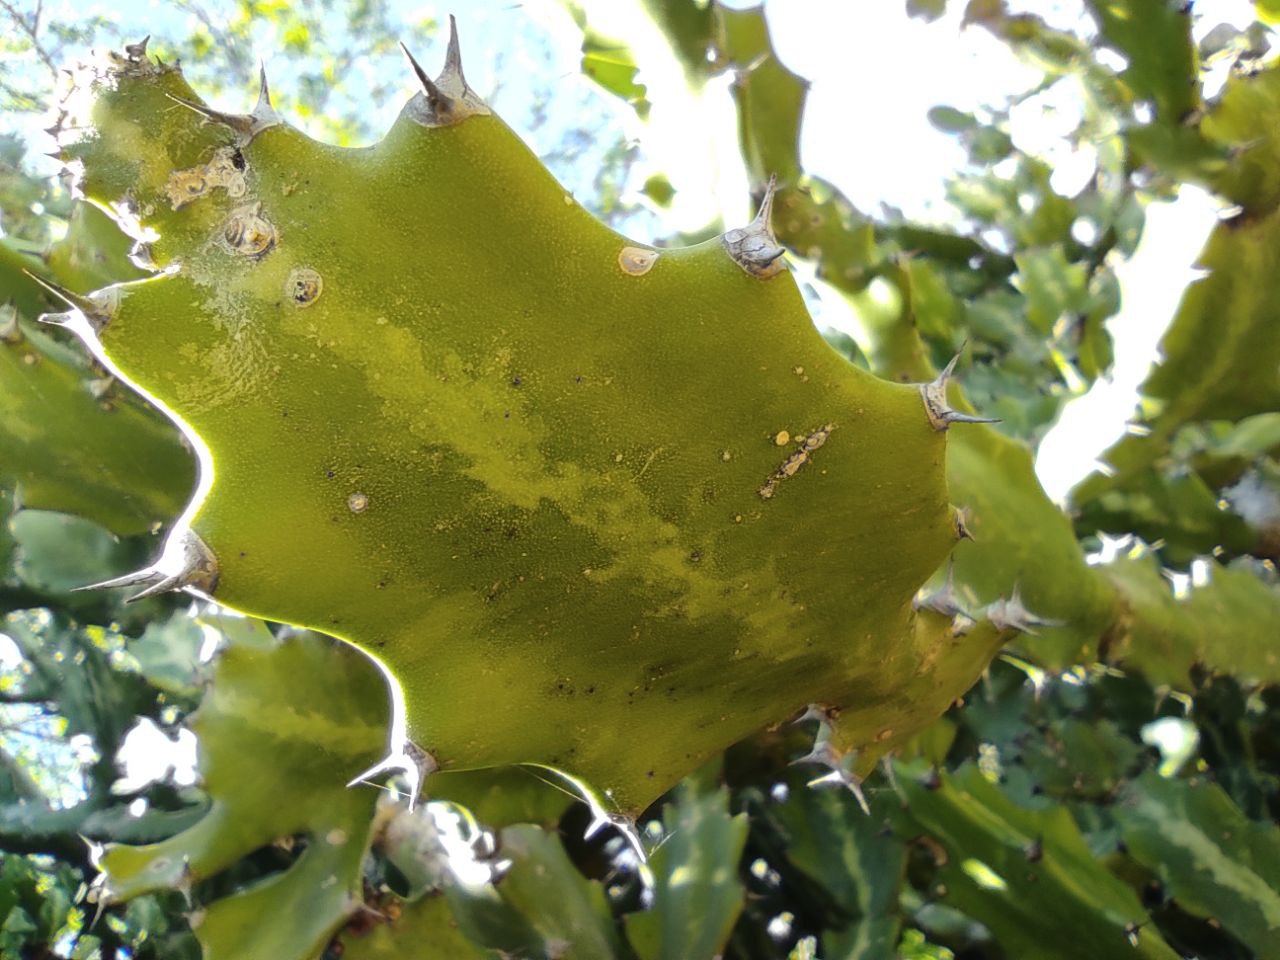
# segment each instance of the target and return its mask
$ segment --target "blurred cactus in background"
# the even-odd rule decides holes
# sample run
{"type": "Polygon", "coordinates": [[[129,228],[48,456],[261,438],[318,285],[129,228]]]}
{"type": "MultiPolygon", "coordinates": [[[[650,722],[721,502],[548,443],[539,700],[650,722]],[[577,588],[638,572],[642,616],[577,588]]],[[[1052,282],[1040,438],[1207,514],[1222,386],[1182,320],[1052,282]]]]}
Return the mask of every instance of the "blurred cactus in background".
{"type": "MultiPolygon", "coordinates": [[[[1270,54],[1272,6],[1239,28],[1163,0],[1087,0],[1076,17],[1018,12],[1004,2],[907,0],[899,17],[915,31],[965,31],[1028,68],[1036,83],[978,111],[938,102],[927,118],[964,152],[936,217],[862,208],[800,155],[811,84],[780,54],[779,17],[833,30],[814,10],[677,0],[546,4],[534,22],[513,10],[464,12],[465,43],[447,11],[401,15],[392,5],[179,4],[131,24],[4,2],[14,57],[0,68],[9,121],[0,197],[0,956],[262,960],[460,957],[625,959],[1280,957],[1280,340],[1270,287],[1280,193],[1280,70],[1270,54]],[[1085,393],[1117,376],[1124,279],[1153,207],[1199,189],[1222,207],[1140,389],[1127,431],[1060,503],[1042,488],[1043,450],[1085,393]],[[735,167],[755,219],[691,218],[684,180],[644,151],[677,103],[718,103],[736,112],[735,167]],[[1013,116],[1037,97],[1066,89],[1083,105],[1065,141],[1089,166],[1086,179],[1026,145],[1013,116]],[[546,31],[569,37],[576,71],[557,74],[546,31]]],[[[894,129],[843,130],[856,149],[893,150],[894,129]]]]}

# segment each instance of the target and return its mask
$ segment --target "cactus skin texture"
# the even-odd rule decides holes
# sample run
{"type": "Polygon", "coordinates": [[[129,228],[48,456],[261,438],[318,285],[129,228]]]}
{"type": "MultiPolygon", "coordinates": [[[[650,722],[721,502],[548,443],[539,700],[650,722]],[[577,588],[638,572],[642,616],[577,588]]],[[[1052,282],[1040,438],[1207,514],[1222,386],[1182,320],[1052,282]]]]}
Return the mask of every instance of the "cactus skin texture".
{"type": "Polygon", "coordinates": [[[414,97],[381,142],[361,151],[320,145],[277,119],[264,92],[252,118],[231,118],[203,106],[177,70],[134,53],[106,60],[92,77],[95,103],[62,155],[82,165],[81,190],[143,230],[157,275],[114,287],[83,307],[111,362],[177,412],[210,448],[214,478],[191,526],[209,553],[199,585],[228,606],[345,638],[387,663],[406,693],[408,736],[442,771],[528,761],[560,766],[606,792],[621,813],[635,814],[704,760],[751,732],[818,702],[835,718],[830,747],[860,769],[935,717],[974,680],[998,645],[999,630],[985,621],[954,637],[950,618],[910,603],[958,539],[944,479],[947,431],[933,428],[917,385],[886,383],[846,362],[815,331],[766,221],[691,248],[647,250],[606,228],[568,197],[513,133],[466,88],[454,43],[444,72],[414,97]]]}

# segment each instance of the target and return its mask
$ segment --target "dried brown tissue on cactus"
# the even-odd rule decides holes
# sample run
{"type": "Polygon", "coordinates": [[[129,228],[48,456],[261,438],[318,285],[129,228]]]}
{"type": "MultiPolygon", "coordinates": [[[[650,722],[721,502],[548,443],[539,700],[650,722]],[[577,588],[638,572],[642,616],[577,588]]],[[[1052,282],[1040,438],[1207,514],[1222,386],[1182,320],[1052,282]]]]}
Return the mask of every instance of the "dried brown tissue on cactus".
{"type": "Polygon", "coordinates": [[[444,771],[524,762],[553,766],[610,795],[620,812],[635,813],[724,747],[819,701],[840,713],[827,736],[833,756],[873,763],[961,694],[971,678],[954,645],[987,657],[990,628],[953,632],[910,601],[948,557],[958,534],[944,479],[945,425],[979,421],[946,406],[945,384],[954,363],[931,385],[890,384],[850,364],[815,331],[770,220],[777,185],[771,180],[751,223],[698,246],[661,248],[621,236],[582,210],[466,82],[455,29],[440,73],[433,78],[407,53],[415,92],[381,142],[356,152],[310,140],[272,108],[264,74],[253,114],[234,116],[205,105],[176,68],[156,66],[137,52],[116,60],[97,91],[92,137],[63,147],[94,203],[135,210],[152,232],[157,275],[121,286],[99,345],[128,379],[151,391],[208,445],[214,469],[210,491],[192,510],[181,571],[134,577],[148,589],[199,588],[230,608],[331,633],[372,653],[398,678],[405,700],[404,735],[444,771]],[[348,243],[361,229],[386,239],[392,256],[348,243]],[[929,698],[905,695],[923,663],[936,689],[929,698]],[[145,112],[154,148],[139,148],[133,133],[145,112]],[[527,237],[543,238],[530,259],[527,237]]]}

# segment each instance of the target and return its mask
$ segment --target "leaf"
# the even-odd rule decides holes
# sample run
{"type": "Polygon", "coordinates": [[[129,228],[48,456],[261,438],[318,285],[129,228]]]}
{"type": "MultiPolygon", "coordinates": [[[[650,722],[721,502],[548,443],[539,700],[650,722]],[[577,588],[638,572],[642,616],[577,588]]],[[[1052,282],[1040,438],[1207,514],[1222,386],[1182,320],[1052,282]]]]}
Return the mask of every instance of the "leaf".
{"type": "MultiPolygon", "coordinates": [[[[980,746],[977,753],[980,768],[997,777],[1004,794],[1015,802],[1033,806],[1041,796],[1064,802],[1108,802],[1125,779],[1142,766],[1146,751],[1111,716],[1122,714],[1119,703],[1098,686],[1095,678],[1081,670],[1067,675],[1071,682],[1056,682],[1054,677],[1039,674],[1013,656],[998,659],[984,680],[981,691],[966,699],[965,709],[956,715],[964,730],[980,746]]],[[[1139,709],[1149,710],[1154,696],[1142,701],[1139,709]]]]}
{"type": "Polygon", "coordinates": [[[1087,274],[1085,264],[1069,263],[1060,246],[1023,251],[1015,256],[1019,272],[1018,277],[1019,285],[1026,298],[1027,319],[1042,336],[1048,336],[1062,315],[1083,313],[1087,294],[1087,274]]]}
{"type": "Polygon", "coordinates": [[[1200,127],[1203,138],[1210,147],[1225,151],[1229,161],[1211,172],[1210,183],[1214,189],[1255,217],[1271,213],[1280,205],[1280,173],[1276,170],[1280,157],[1280,137],[1274,129],[1276,118],[1280,116],[1280,70],[1273,64],[1251,75],[1238,75],[1230,78],[1213,108],[1204,119],[1200,127]]]}
{"type": "Polygon", "coordinates": [[[1186,568],[1197,558],[1217,552],[1238,555],[1256,550],[1259,537],[1241,517],[1220,507],[1223,494],[1209,487],[1200,475],[1188,469],[1174,467],[1165,472],[1148,471],[1132,477],[1121,490],[1111,490],[1082,506],[1075,524],[1077,530],[1103,531],[1134,535],[1148,542],[1161,541],[1161,555],[1171,566],[1186,568]]]}
{"type": "Polygon", "coordinates": [[[52,594],[65,594],[79,587],[107,579],[132,558],[116,537],[93,522],[63,513],[24,509],[14,515],[7,523],[18,547],[13,568],[20,579],[35,590],[52,594]]]}
{"type": "Polygon", "coordinates": [[[626,916],[626,935],[641,960],[709,960],[721,956],[743,904],[744,891],[738,875],[738,866],[749,828],[745,813],[730,817],[728,793],[724,789],[700,792],[694,780],[686,780],[663,812],[664,836],[650,862],[655,884],[652,909],[626,916]]]}
{"type": "Polygon", "coordinates": [[[489,960],[498,954],[477,946],[461,932],[452,916],[448,902],[443,896],[428,897],[399,909],[399,914],[392,922],[379,924],[365,935],[346,933],[341,938],[343,960],[459,960],[489,960]]]}
{"type": "Polygon", "coordinates": [[[511,859],[512,865],[498,886],[503,901],[522,915],[537,933],[547,954],[605,960],[621,956],[621,946],[604,892],[600,885],[583,877],[566,855],[557,837],[531,825],[514,825],[502,830],[499,847],[503,855],[511,859]]]}
{"type": "Polygon", "coordinates": [[[939,272],[923,260],[908,260],[899,274],[905,281],[901,287],[907,295],[904,309],[909,311],[911,320],[924,335],[949,340],[956,324],[962,317],[962,308],[950,292],[939,272]]]}
{"type": "Polygon", "coordinates": [[[107,213],[90,203],[80,201],[73,204],[65,235],[50,246],[43,259],[49,273],[62,285],[78,293],[85,293],[114,283],[142,278],[147,274],[129,259],[134,242],[107,213]]]}
{"type": "Polygon", "coordinates": [[[932,108],[928,111],[927,117],[932,125],[945,132],[961,132],[971,130],[978,126],[978,122],[972,114],[950,106],[940,105],[932,108]]]}
{"type": "Polygon", "coordinates": [[[582,66],[583,73],[602,87],[633,107],[643,120],[649,109],[645,85],[636,81],[637,68],[633,55],[625,43],[611,39],[589,29],[583,29],[582,66]]]}
{"type": "Polygon", "coordinates": [[[659,206],[665,208],[670,206],[676,192],[674,187],[666,176],[661,174],[655,174],[646,179],[641,191],[659,206]]]}
{"type": "Polygon", "coordinates": [[[288,868],[206,906],[193,924],[207,960],[271,957],[275,960],[311,960],[362,902],[362,864],[369,842],[376,791],[366,786],[347,788],[346,782],[381,757],[387,702],[381,676],[354,650],[312,635],[296,634],[267,649],[237,644],[224,652],[218,661],[211,690],[190,724],[199,739],[199,772],[212,802],[208,814],[192,827],[160,843],[143,846],[110,845],[101,860],[105,878],[99,894],[116,901],[167,888],[189,890],[192,884],[216,875],[261,847],[301,835],[305,848],[288,868]]]}
{"type": "Polygon", "coordinates": [[[1219,785],[1164,778],[1150,770],[1129,786],[1114,809],[1129,854],[1156,873],[1183,910],[1215,920],[1262,957],[1280,955],[1280,833],[1275,824],[1248,821],[1219,785]]]}
{"type": "Polygon", "coordinates": [[[23,323],[11,340],[0,336],[0,480],[18,484],[25,507],[77,514],[121,534],[145,533],[155,524],[167,524],[178,512],[194,485],[194,462],[175,429],[138,401],[90,372],[82,354],[23,323]]]}
{"type": "Polygon", "coordinates": [[[897,898],[906,867],[906,851],[901,841],[884,828],[897,799],[890,794],[877,794],[870,798],[871,815],[864,814],[848,790],[822,785],[792,789],[787,801],[774,809],[790,840],[785,851],[786,859],[818,883],[833,900],[847,921],[822,932],[822,956],[837,960],[894,960],[901,922],[897,898]]]}
{"type": "Polygon", "coordinates": [[[608,960],[626,957],[601,885],[584,877],[567,856],[556,834],[524,823],[503,829],[497,844],[500,857],[510,865],[496,884],[474,885],[457,881],[445,883],[442,895],[429,895],[413,902],[396,902],[388,911],[391,920],[364,939],[349,931],[339,937],[347,956],[424,958],[454,955],[437,948],[458,944],[459,957],[554,957],[608,960]]]}
{"type": "Polygon", "coordinates": [[[909,15],[930,22],[936,20],[944,15],[947,0],[907,0],[906,8],[909,15]]]}
{"type": "Polygon", "coordinates": [[[718,30],[717,49],[726,60],[737,68],[732,90],[739,117],[740,148],[752,183],[761,186],[773,175],[784,185],[797,183],[801,174],[798,152],[801,120],[809,84],[779,61],[773,48],[762,7],[740,10],[717,5],[718,30]]]}
{"type": "Polygon", "coordinates": [[[691,83],[695,85],[705,80],[716,68],[707,54],[712,48],[721,7],[717,4],[704,4],[687,0],[641,0],[643,6],[652,18],[672,40],[674,50],[680,60],[691,83]]]}
{"type": "Polygon", "coordinates": [[[1027,608],[1040,619],[1061,624],[1034,627],[1036,635],[1022,634],[1015,644],[1048,667],[1058,669],[1096,657],[1097,641],[1113,617],[1113,589],[1087,566],[1068,519],[1046,496],[1036,479],[1030,452],[1024,445],[985,427],[958,433],[950,446],[948,462],[949,480],[956,504],[966,510],[973,541],[960,544],[955,553],[955,581],[971,591],[977,605],[1010,597],[1016,585],[1027,608]]]}
{"type": "Polygon", "coordinates": [[[1103,41],[1123,54],[1129,60],[1122,76],[1138,97],[1155,101],[1158,119],[1167,124],[1179,124],[1188,113],[1199,105],[1196,49],[1191,35],[1192,15],[1190,10],[1164,0],[1091,0],[1088,4],[1098,21],[1103,41]]]}
{"type": "Polygon", "coordinates": [[[1273,317],[1280,237],[1280,179],[1271,175],[1280,165],[1280,141],[1270,141],[1280,117],[1280,71],[1271,69],[1247,82],[1231,83],[1219,109],[1205,120],[1205,129],[1225,143],[1248,137],[1252,147],[1243,151],[1215,185],[1249,209],[1248,213],[1214,227],[1198,263],[1208,274],[1189,285],[1159,349],[1163,358],[1141,387],[1147,435],[1125,437],[1103,455],[1115,476],[1092,475],[1072,492],[1073,503],[1081,506],[1114,489],[1125,489],[1165,453],[1174,434],[1187,424],[1201,420],[1236,420],[1280,409],[1280,338],[1274,337],[1273,317]]]}
{"type": "Polygon", "coordinates": [[[518,823],[531,823],[553,827],[576,800],[551,778],[545,778],[527,767],[516,766],[473,770],[440,772],[432,775],[424,786],[424,793],[433,800],[447,800],[467,808],[477,820],[490,828],[499,828],[518,823]]]}
{"type": "Polygon", "coordinates": [[[1124,960],[1175,960],[1179,956],[1159,936],[1134,892],[1097,860],[1065,807],[1030,810],[1014,804],[974,766],[968,764],[953,774],[942,774],[937,787],[927,786],[918,780],[924,769],[899,767],[897,782],[906,805],[901,828],[908,839],[917,830],[930,838],[937,868],[934,891],[942,901],[986,925],[1007,955],[1034,960],[1074,960],[1079,957],[1124,960]]]}
{"type": "Polygon", "coordinates": [[[1108,658],[1141,671],[1154,683],[1167,683],[1184,690],[1193,688],[1191,672],[1197,663],[1251,682],[1280,682],[1280,651],[1276,646],[1274,625],[1280,621],[1280,589],[1273,583],[1266,583],[1245,564],[1232,567],[1214,565],[1206,584],[1190,586],[1184,599],[1175,598],[1170,583],[1163,578],[1154,557],[1148,554],[1121,559],[1097,569],[1117,587],[1126,613],[1109,642],[1108,658]]]}
{"type": "Polygon", "coordinates": [[[136,665],[137,672],[156,688],[179,698],[196,698],[211,669],[200,660],[201,651],[207,641],[206,631],[202,623],[183,613],[173,614],[167,621],[154,621],[147,624],[141,636],[128,642],[128,653],[136,665]]]}

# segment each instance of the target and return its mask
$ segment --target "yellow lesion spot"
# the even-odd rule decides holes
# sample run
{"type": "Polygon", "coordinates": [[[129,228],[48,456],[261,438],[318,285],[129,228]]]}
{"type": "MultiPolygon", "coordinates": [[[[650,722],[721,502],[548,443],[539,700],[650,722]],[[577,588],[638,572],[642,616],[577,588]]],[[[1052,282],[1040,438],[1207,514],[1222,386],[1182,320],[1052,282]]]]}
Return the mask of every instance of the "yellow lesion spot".
{"type": "Polygon", "coordinates": [[[646,274],[652,267],[658,258],[659,252],[655,250],[642,248],[628,245],[623,247],[619,253],[618,260],[619,265],[623,272],[632,276],[640,276],[646,274]]]}
{"type": "Polygon", "coordinates": [[[323,288],[322,276],[315,270],[307,267],[297,267],[290,272],[284,287],[285,296],[299,307],[307,307],[317,300],[323,288]]]}
{"type": "Polygon", "coordinates": [[[791,434],[785,429],[779,431],[774,438],[775,445],[780,446],[785,446],[791,441],[791,434]]]}

